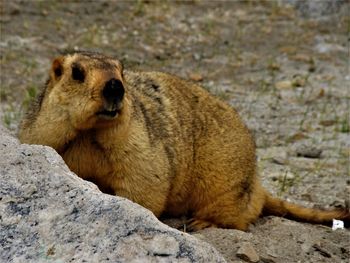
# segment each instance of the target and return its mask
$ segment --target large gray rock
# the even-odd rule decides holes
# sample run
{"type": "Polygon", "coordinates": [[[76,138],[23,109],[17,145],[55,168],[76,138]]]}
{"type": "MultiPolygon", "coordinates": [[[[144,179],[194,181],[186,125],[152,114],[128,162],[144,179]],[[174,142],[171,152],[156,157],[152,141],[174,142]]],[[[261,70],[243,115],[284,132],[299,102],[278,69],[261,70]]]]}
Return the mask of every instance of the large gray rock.
{"type": "Polygon", "coordinates": [[[216,250],[206,243],[198,240],[194,237],[171,228],[159,222],[153,214],[140,206],[125,199],[101,193],[96,186],[81,179],[71,172],[60,157],[53,149],[43,146],[34,146],[21,144],[7,133],[4,128],[0,127],[0,262],[108,262],[225,262],[216,250]]]}

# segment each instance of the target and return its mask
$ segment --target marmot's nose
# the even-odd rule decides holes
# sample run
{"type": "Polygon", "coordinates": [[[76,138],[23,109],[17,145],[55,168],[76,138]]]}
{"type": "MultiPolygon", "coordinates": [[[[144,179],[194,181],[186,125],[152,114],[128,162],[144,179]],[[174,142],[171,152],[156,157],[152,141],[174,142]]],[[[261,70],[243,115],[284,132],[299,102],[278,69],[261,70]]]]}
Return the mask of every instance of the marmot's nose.
{"type": "Polygon", "coordinates": [[[106,83],[103,89],[103,96],[107,103],[111,104],[115,104],[119,102],[123,99],[124,93],[125,91],[122,82],[119,80],[113,78],[106,82],[106,83]]]}

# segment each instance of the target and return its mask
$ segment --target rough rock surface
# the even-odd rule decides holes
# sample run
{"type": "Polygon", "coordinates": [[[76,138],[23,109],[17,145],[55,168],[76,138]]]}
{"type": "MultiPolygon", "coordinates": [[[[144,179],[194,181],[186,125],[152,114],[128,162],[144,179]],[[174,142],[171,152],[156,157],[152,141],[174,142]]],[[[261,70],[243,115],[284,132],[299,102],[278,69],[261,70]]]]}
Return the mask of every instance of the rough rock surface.
{"type": "Polygon", "coordinates": [[[125,199],[104,194],[99,191],[96,186],[79,178],[68,169],[61,158],[53,149],[43,146],[20,145],[16,139],[8,135],[6,131],[0,126],[0,262],[57,262],[111,262],[224,262],[223,258],[209,245],[187,234],[168,227],[157,220],[151,212],[125,199]]]}

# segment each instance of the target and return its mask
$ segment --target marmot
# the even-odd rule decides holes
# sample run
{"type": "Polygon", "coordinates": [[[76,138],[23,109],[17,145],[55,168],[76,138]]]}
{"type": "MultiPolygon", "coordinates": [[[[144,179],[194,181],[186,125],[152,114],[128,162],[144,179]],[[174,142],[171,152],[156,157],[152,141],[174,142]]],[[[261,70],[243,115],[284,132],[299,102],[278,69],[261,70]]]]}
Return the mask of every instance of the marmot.
{"type": "Polygon", "coordinates": [[[273,197],[263,188],[257,176],[256,167],[255,144],[251,134],[234,109],[197,85],[168,74],[157,72],[135,72],[124,70],[122,65],[118,60],[98,53],[88,52],[75,52],[57,58],[53,61],[47,84],[30,107],[20,126],[19,137],[22,143],[47,145],[53,147],[63,158],[72,171],[82,178],[94,182],[103,192],[125,197],[149,209],[158,217],[164,214],[173,216],[188,215],[191,219],[187,228],[192,231],[213,226],[244,230],[262,214],[276,215],[314,223],[330,223],[334,217],[349,222],[350,214],[347,210],[324,211],[305,208],[273,197]]]}

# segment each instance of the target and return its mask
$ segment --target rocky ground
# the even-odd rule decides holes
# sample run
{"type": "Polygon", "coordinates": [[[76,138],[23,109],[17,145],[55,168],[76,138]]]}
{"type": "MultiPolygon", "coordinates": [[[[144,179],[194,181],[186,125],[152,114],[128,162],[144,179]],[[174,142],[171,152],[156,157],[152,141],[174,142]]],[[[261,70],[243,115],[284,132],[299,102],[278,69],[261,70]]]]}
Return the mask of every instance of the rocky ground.
{"type": "MultiPolygon", "coordinates": [[[[236,108],[254,133],[258,149],[259,171],[264,185],[275,195],[311,207],[344,206],[349,200],[350,187],[349,166],[350,131],[349,122],[349,23],[349,1],[309,1],[287,0],[258,2],[250,1],[189,1],[180,3],[141,1],[116,3],[108,1],[93,2],[5,1],[0,2],[0,21],[1,29],[0,44],[1,68],[0,79],[1,119],[14,135],[21,115],[46,78],[51,59],[61,52],[77,49],[97,50],[120,57],[126,68],[166,71],[197,82],[236,108]]],[[[275,218],[266,218],[261,220],[246,233],[233,230],[206,230],[194,235],[210,242],[230,261],[248,260],[238,250],[254,251],[262,262],[348,262],[350,231],[344,230],[333,231],[325,227],[297,223],[275,218]]]]}

